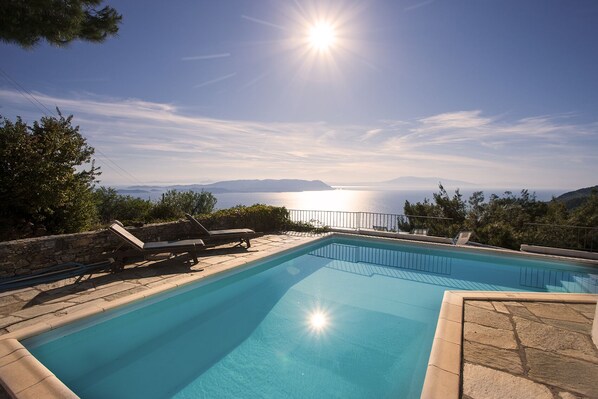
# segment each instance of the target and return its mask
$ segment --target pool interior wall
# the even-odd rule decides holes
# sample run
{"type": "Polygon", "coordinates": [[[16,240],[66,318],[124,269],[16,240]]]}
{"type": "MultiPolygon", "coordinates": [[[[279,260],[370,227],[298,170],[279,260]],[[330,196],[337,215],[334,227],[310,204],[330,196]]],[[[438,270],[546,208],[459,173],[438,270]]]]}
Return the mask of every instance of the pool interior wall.
{"type": "Polygon", "coordinates": [[[332,237],[235,273],[207,280],[25,340],[23,344],[47,367],[78,395],[85,398],[145,397],[149,398],[305,396],[354,397],[419,397],[444,291],[449,289],[472,290],[579,292],[597,293],[597,269],[566,263],[547,262],[523,257],[496,256],[431,246],[391,243],[369,240],[332,237]]]}

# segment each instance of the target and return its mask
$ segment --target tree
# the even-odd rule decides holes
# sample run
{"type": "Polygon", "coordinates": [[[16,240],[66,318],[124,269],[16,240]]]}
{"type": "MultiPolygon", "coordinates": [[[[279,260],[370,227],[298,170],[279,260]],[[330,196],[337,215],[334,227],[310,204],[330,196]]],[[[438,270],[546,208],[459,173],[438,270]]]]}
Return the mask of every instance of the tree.
{"type": "Polygon", "coordinates": [[[33,47],[43,38],[52,45],[64,46],[77,39],[94,42],[103,42],[108,36],[115,35],[118,31],[122,18],[115,9],[108,6],[98,9],[103,0],[3,0],[0,4],[0,40],[10,43],[15,43],[25,48],[33,47]]]}
{"type": "Polygon", "coordinates": [[[151,212],[150,216],[156,219],[165,220],[183,217],[186,212],[193,215],[209,213],[213,211],[217,200],[212,193],[204,191],[198,192],[188,191],[184,192],[180,192],[176,190],[170,190],[163,194],[161,199],[154,207],[151,212]]]}
{"type": "Polygon", "coordinates": [[[409,224],[399,223],[399,229],[408,230],[415,228],[425,228],[429,229],[430,234],[454,237],[463,227],[467,212],[467,207],[458,188],[455,193],[451,198],[441,183],[439,185],[439,192],[433,194],[434,201],[432,202],[426,198],[422,203],[418,202],[412,205],[409,201],[405,201],[404,212],[409,218],[409,224]]]}
{"type": "Polygon", "coordinates": [[[94,197],[97,208],[98,215],[100,223],[108,223],[115,219],[124,222],[145,222],[149,221],[149,215],[154,205],[151,201],[126,195],[121,195],[117,193],[116,189],[112,188],[100,187],[94,191],[94,197]]]}
{"type": "Polygon", "coordinates": [[[574,226],[584,226],[588,228],[577,229],[577,234],[574,234],[575,230],[568,233],[576,238],[576,247],[583,248],[593,248],[594,250],[598,249],[598,190],[593,189],[590,196],[579,206],[572,211],[568,223],[574,226]]]}
{"type": "Polygon", "coordinates": [[[79,127],[71,125],[72,115],[66,118],[58,111],[59,117],[44,117],[30,127],[18,117],[15,124],[3,117],[0,123],[0,208],[0,236],[5,239],[24,237],[32,234],[34,229],[50,233],[66,233],[79,231],[91,227],[95,220],[96,210],[92,195],[92,187],[99,170],[94,164],[92,157],[94,151],[79,132],[79,127]]]}

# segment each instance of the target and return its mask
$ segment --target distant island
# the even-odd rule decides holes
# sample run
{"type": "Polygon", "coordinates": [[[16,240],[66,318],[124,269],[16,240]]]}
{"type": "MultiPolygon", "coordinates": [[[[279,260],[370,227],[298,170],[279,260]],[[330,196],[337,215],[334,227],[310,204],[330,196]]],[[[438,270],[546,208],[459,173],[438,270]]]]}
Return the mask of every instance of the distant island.
{"type": "Polygon", "coordinates": [[[116,188],[120,194],[142,197],[155,196],[169,190],[186,191],[199,191],[204,190],[215,194],[222,193],[289,192],[312,191],[334,190],[334,188],[319,180],[279,179],[267,179],[263,180],[236,180],[224,181],[208,184],[174,185],[163,186],[151,185],[140,185],[116,188]]]}

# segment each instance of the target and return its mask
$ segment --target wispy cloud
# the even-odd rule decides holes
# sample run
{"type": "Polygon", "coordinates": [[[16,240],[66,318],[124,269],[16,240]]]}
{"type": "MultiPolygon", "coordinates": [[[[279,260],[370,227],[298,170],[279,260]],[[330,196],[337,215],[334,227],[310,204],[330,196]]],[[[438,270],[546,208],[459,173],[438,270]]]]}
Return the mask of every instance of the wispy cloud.
{"type": "Polygon", "coordinates": [[[267,72],[262,74],[252,79],[246,83],[241,86],[239,90],[243,90],[255,85],[256,84],[270,74],[267,72]]]}
{"type": "Polygon", "coordinates": [[[410,6],[404,8],[404,11],[410,11],[427,6],[433,3],[435,1],[433,0],[427,0],[420,2],[410,6]]]}
{"type": "Polygon", "coordinates": [[[194,56],[190,56],[182,57],[181,60],[184,61],[208,60],[222,58],[230,57],[232,55],[229,53],[217,53],[219,54],[200,55],[194,56]]]}
{"type": "Polygon", "coordinates": [[[377,136],[382,132],[383,132],[383,129],[377,128],[376,129],[372,129],[368,130],[362,138],[363,141],[365,141],[377,136]]]}
{"type": "Polygon", "coordinates": [[[285,31],[287,30],[285,27],[266,21],[260,19],[245,15],[241,15],[241,18],[252,22],[271,27],[281,30],[285,31]]]}
{"type": "Polygon", "coordinates": [[[214,79],[206,81],[194,86],[194,88],[200,88],[223,81],[233,77],[236,75],[236,71],[235,73],[231,73],[214,79]]]}
{"type": "MultiPolygon", "coordinates": [[[[75,114],[74,120],[91,144],[142,181],[171,181],[175,175],[178,181],[193,182],[234,178],[302,178],[344,181],[384,180],[402,175],[452,176],[490,186],[500,181],[533,188],[574,186],[595,180],[595,172],[598,168],[598,123],[575,123],[571,116],[554,115],[534,116],[510,120],[503,116],[488,116],[478,109],[433,115],[413,120],[379,120],[374,126],[360,125],[339,125],[322,122],[305,123],[228,120],[186,114],[174,104],[83,95],[63,97],[34,93],[37,99],[51,109],[57,105],[64,114],[75,114]]],[[[27,120],[39,119],[40,112],[16,91],[0,89],[3,116],[21,115],[27,120]]],[[[103,178],[109,184],[131,184],[105,167],[103,178]]]]}

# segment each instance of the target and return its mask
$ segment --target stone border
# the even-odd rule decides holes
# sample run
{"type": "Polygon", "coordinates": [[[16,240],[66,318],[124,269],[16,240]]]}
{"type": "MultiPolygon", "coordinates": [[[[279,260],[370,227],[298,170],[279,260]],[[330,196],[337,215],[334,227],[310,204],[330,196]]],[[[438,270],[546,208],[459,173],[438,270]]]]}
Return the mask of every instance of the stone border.
{"type": "Polygon", "coordinates": [[[551,247],[532,245],[525,244],[521,244],[520,250],[523,252],[537,253],[553,255],[569,257],[575,257],[596,260],[598,260],[598,253],[578,250],[567,249],[551,247]]]}
{"type": "Polygon", "coordinates": [[[438,321],[421,396],[422,399],[433,399],[441,397],[447,399],[459,399],[462,381],[461,369],[464,314],[464,301],[469,300],[479,300],[532,302],[537,301],[545,302],[586,303],[595,304],[598,300],[598,294],[549,293],[523,292],[475,291],[445,291],[441,307],[438,321]]]}

